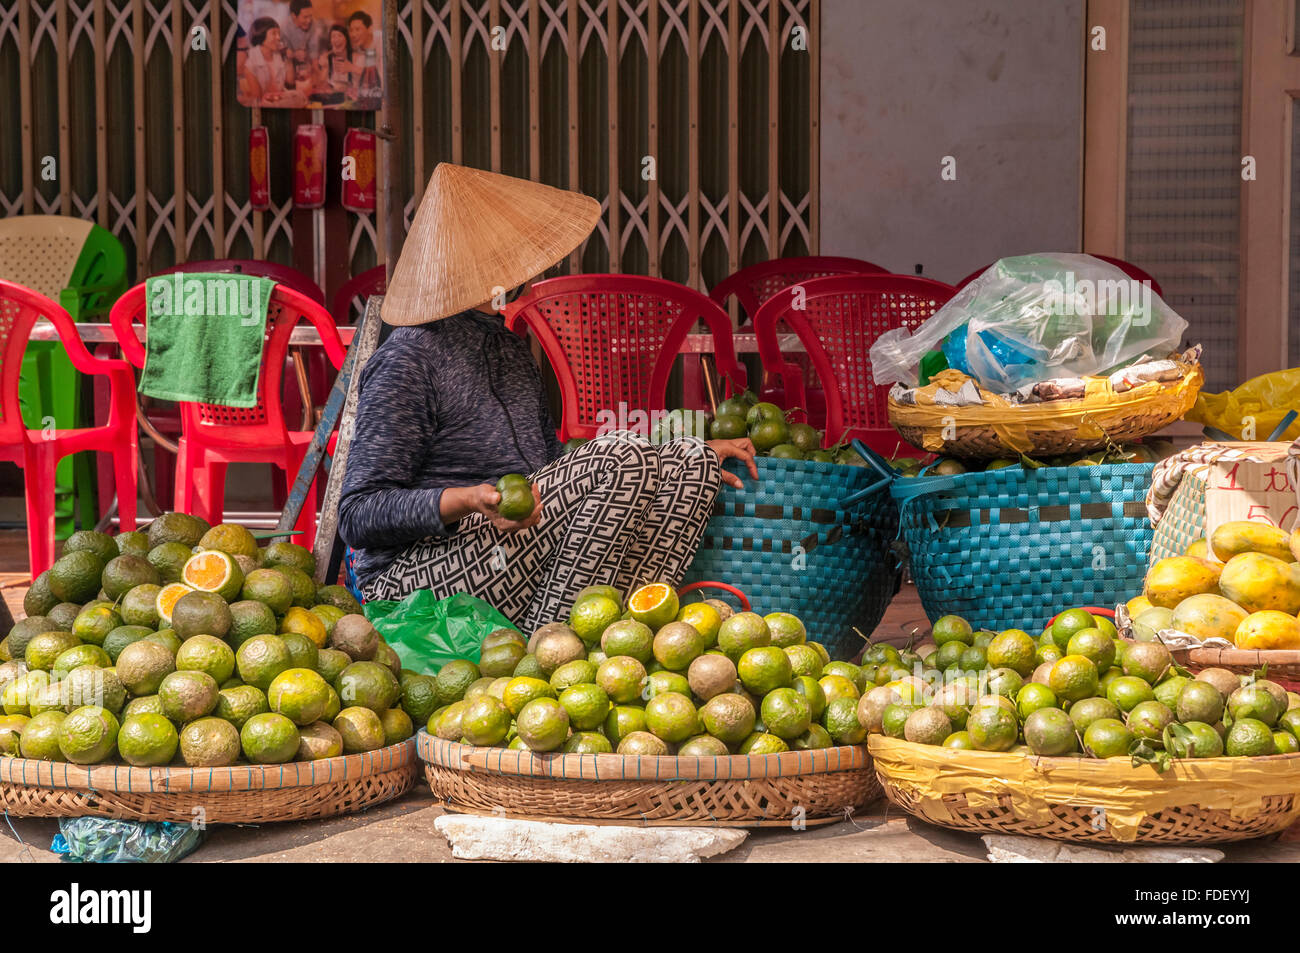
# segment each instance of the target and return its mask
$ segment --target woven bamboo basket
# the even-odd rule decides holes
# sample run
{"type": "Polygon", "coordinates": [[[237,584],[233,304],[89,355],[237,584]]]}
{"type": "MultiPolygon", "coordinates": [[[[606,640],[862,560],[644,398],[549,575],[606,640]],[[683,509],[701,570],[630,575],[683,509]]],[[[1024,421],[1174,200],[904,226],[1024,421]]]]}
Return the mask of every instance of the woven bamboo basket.
{"type": "Polygon", "coordinates": [[[1095,844],[1206,844],[1238,841],[1279,833],[1300,818],[1300,754],[1252,758],[1216,758],[1173,761],[1162,774],[1148,765],[1134,766],[1124,759],[1042,758],[1017,754],[949,749],[872,736],[868,744],[885,796],[908,813],[935,825],[970,832],[1016,834],[1095,844]]]}
{"type": "Polygon", "coordinates": [[[891,397],[887,403],[890,421],[904,439],[917,448],[947,456],[984,460],[1027,453],[1032,456],[1051,456],[1090,452],[1114,444],[1123,444],[1149,435],[1180,419],[1194,404],[1204,378],[1200,365],[1186,365],[1183,378],[1168,382],[1151,382],[1120,394],[1011,406],[903,405],[891,397]]]}
{"type": "Polygon", "coordinates": [[[1242,675],[1252,675],[1264,669],[1267,678],[1277,682],[1289,690],[1300,691],[1300,650],[1252,650],[1216,647],[1190,648],[1188,655],[1190,667],[1196,670],[1212,667],[1224,668],[1242,675]]]}
{"type": "Polygon", "coordinates": [[[320,760],[279,765],[238,765],[216,768],[161,767],[143,768],[120,765],[82,766],[12,757],[0,758],[0,805],[9,815],[29,817],[71,817],[84,816],[191,823],[198,816],[206,823],[259,823],[313,819],[362,811],[402,795],[414,786],[420,770],[413,739],[374,751],[320,760]]]}
{"type": "Polygon", "coordinates": [[[849,746],[748,757],[689,758],[578,754],[537,754],[526,751],[478,747],[442,740],[422,730],[417,736],[417,749],[433,792],[449,811],[586,824],[636,824],[655,826],[787,827],[797,822],[815,826],[841,820],[880,796],[880,788],[864,746],[849,746]]]}

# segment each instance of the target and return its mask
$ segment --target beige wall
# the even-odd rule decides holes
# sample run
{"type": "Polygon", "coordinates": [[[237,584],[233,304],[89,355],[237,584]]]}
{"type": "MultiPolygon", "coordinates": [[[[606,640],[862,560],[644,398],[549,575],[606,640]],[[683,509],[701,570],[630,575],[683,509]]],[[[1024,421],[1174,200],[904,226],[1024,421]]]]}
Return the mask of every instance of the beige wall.
{"type": "Polygon", "coordinates": [[[1034,251],[1079,250],[1084,24],[1081,0],[822,0],[821,58],[821,253],[865,258],[897,272],[911,273],[918,262],[927,276],[950,282],[1000,256],[1034,251]],[[956,181],[941,180],[941,162],[948,154],[956,159],[956,181]]]}

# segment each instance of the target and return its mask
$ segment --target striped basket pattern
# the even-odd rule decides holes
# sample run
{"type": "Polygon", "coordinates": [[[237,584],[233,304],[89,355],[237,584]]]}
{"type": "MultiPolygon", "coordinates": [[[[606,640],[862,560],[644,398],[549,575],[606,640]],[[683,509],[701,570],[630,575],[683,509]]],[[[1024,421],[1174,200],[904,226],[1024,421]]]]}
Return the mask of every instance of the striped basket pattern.
{"type": "Polygon", "coordinates": [[[1160,559],[1183,554],[1195,539],[1204,539],[1206,534],[1206,496],[1207,480],[1203,474],[1185,472],[1155,529],[1150,561],[1154,563],[1160,559]]]}
{"type": "Polygon", "coordinates": [[[880,788],[866,748],[860,745],[749,756],[692,757],[541,753],[502,748],[484,748],[443,740],[422,730],[417,735],[417,751],[433,794],[450,811],[577,823],[754,827],[773,826],[788,827],[795,821],[813,825],[840,821],[880,796],[880,788]]]}
{"type": "Polygon", "coordinates": [[[146,768],[111,764],[87,766],[14,757],[0,758],[0,808],[14,816],[49,817],[93,816],[151,821],[192,822],[200,809],[206,823],[257,823],[321,818],[365,810],[408,792],[417,781],[419,764],[413,739],[373,751],[311,761],[271,765],[243,764],[203,768],[176,766],[146,768]]]}
{"type": "Polygon", "coordinates": [[[916,585],[927,614],[932,621],[946,614],[961,615],[974,626],[1000,630],[1014,626],[1036,634],[1057,611],[1074,606],[1109,606],[1141,592],[1153,535],[1144,503],[1153,468],[1151,464],[1112,464],[1088,467],[1008,468],[947,476],[927,476],[898,480],[892,487],[916,585]]]}
{"type": "Polygon", "coordinates": [[[754,482],[736,461],[727,461],[726,467],[743,477],[743,490],[723,485],[693,562],[685,574],[685,583],[717,579],[746,591],[756,612],[788,611],[799,617],[808,630],[808,639],[822,643],[834,659],[849,659],[864,646],[854,627],[869,637],[901,583],[901,567],[891,544],[897,533],[897,512],[887,490],[892,471],[885,477],[877,468],[758,457],[759,479],[754,482]]]}

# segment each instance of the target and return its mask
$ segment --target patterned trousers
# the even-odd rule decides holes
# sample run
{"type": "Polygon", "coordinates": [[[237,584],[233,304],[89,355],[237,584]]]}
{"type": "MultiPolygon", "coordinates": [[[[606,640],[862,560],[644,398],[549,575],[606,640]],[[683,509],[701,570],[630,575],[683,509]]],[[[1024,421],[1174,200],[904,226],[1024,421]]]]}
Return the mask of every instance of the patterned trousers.
{"type": "Polygon", "coordinates": [[[479,512],[463,518],[451,536],[426,538],[413,544],[365,589],[367,599],[398,600],[419,589],[430,589],[440,598],[463,591],[491,603],[528,634],[547,622],[565,619],[577,592],[588,585],[610,584],[625,592],[653,580],[676,585],[693,559],[719,488],[721,468],[716,454],[697,440],[679,440],[656,446],[633,434],[602,435],[530,475],[540,492],[543,516],[534,528],[502,534],[479,512]]]}

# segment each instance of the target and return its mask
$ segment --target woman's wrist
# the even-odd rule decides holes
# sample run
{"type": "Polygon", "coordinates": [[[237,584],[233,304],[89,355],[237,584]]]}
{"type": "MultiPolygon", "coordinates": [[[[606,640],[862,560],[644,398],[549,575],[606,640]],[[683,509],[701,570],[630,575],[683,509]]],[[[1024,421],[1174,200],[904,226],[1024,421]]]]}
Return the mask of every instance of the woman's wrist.
{"type": "Polygon", "coordinates": [[[472,494],[475,488],[471,487],[448,487],[443,490],[439,499],[439,509],[442,522],[446,525],[454,523],[477,510],[472,494]]]}

